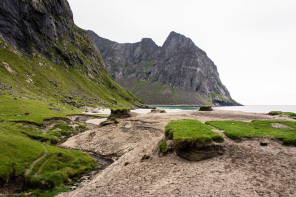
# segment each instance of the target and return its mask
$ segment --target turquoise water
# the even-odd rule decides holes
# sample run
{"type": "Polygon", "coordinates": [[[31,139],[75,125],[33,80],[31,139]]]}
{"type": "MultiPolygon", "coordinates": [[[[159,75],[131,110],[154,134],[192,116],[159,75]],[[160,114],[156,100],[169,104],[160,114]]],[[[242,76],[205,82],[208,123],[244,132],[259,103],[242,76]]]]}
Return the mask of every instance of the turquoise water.
{"type": "MultiPolygon", "coordinates": [[[[226,110],[239,111],[248,112],[263,113],[267,113],[271,111],[275,111],[292,112],[296,113],[296,105],[247,105],[245,106],[235,106],[217,107],[213,107],[214,110],[226,110]]],[[[151,107],[155,107],[158,109],[170,109],[189,110],[199,110],[200,107],[198,106],[149,106],[151,107]]]]}
{"type": "Polygon", "coordinates": [[[198,106],[148,106],[151,107],[156,107],[158,109],[173,109],[188,110],[199,110],[200,107],[198,106]]]}

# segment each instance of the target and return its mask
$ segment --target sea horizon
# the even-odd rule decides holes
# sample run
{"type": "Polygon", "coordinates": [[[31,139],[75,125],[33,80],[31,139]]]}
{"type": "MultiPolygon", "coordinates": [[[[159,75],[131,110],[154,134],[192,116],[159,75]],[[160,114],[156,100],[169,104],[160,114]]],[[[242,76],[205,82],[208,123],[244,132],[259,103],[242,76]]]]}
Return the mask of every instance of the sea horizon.
{"type": "MultiPolygon", "coordinates": [[[[296,113],[296,105],[246,105],[242,106],[223,106],[213,107],[214,110],[222,110],[239,111],[246,112],[263,113],[267,113],[271,111],[275,111],[290,112],[296,113]]],[[[171,109],[190,110],[199,110],[199,106],[197,105],[148,105],[151,107],[155,107],[159,109],[171,109]]]]}

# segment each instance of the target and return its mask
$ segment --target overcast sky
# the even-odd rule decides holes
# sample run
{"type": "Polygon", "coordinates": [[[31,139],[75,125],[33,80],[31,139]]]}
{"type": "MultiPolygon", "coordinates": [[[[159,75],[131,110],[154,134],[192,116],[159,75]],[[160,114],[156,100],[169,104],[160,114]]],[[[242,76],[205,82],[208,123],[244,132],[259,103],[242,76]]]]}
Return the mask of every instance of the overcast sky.
{"type": "Polygon", "coordinates": [[[144,37],[152,38],[160,47],[172,30],[192,39],[197,46],[205,51],[217,66],[222,82],[229,90],[233,99],[245,105],[296,105],[296,4],[296,0],[173,0],[74,0],[68,0],[73,11],[75,23],[81,28],[93,30],[102,37],[121,43],[131,43],[140,41],[144,37]]]}

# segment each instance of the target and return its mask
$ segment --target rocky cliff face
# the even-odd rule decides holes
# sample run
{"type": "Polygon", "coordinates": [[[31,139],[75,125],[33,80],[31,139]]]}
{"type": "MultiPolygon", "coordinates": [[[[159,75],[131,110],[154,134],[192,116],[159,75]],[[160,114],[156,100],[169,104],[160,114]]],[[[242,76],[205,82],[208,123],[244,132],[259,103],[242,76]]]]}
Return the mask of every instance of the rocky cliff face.
{"type": "Polygon", "coordinates": [[[3,77],[0,78],[0,87],[10,87],[33,97],[39,96],[68,101],[72,103],[89,104],[115,105],[121,103],[122,105],[139,104],[138,100],[129,92],[122,88],[110,78],[106,71],[105,66],[100,54],[89,35],[86,31],[81,29],[74,24],[73,15],[67,0],[0,0],[0,45],[1,49],[0,62],[0,73],[3,77]],[[40,90],[38,94],[35,93],[36,88],[40,90]],[[7,72],[10,68],[13,72],[7,72]]]}
{"type": "Polygon", "coordinates": [[[205,52],[200,49],[188,38],[175,32],[171,32],[162,47],[157,46],[151,39],[146,38],[137,43],[131,44],[120,44],[100,37],[91,31],[88,31],[101,53],[109,72],[115,80],[124,87],[129,89],[145,103],[150,104],[196,104],[233,105],[239,105],[231,97],[228,91],[220,80],[216,65],[208,58],[205,52]]]}

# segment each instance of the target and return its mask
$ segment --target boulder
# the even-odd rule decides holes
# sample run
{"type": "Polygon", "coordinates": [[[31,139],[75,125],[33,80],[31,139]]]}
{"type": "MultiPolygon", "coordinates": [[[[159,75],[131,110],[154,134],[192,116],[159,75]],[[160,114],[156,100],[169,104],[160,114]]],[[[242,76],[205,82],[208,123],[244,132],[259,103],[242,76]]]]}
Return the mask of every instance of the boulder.
{"type": "Polygon", "coordinates": [[[203,105],[202,107],[201,105],[199,111],[213,111],[212,107],[209,105],[203,105]]]}
{"type": "Polygon", "coordinates": [[[111,113],[109,117],[109,118],[111,121],[113,117],[116,118],[126,118],[131,117],[131,114],[130,109],[111,109],[111,113]]]}

